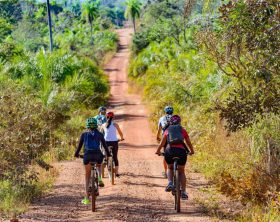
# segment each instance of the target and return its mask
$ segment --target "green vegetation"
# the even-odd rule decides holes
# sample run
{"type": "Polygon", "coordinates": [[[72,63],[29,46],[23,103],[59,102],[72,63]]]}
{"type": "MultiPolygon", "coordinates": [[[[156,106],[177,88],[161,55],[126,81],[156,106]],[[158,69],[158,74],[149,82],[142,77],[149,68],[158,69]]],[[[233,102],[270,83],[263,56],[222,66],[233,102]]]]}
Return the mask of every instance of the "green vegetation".
{"type": "MultiPolygon", "coordinates": [[[[26,1],[10,0],[8,1],[0,1],[0,60],[0,143],[0,215],[13,216],[25,210],[28,203],[35,197],[41,194],[50,187],[54,179],[55,172],[50,164],[56,160],[63,160],[71,158],[80,132],[84,126],[84,119],[95,114],[95,109],[107,101],[109,89],[107,78],[103,73],[100,67],[117,49],[117,35],[111,29],[116,26],[108,17],[101,13],[105,6],[97,1],[84,2],[84,8],[79,1],[51,1],[52,27],[54,42],[54,51],[49,53],[49,34],[46,4],[39,1],[26,1]]],[[[122,24],[123,19],[118,12],[119,24],[122,24]]],[[[112,5],[112,10],[116,10],[112,5]]]]}
{"type": "Polygon", "coordinates": [[[144,86],[144,98],[150,105],[154,122],[158,119],[164,106],[170,104],[174,106],[177,113],[181,115],[195,145],[197,153],[192,159],[192,166],[195,171],[202,172],[207,178],[215,183],[220,192],[243,203],[246,207],[246,212],[239,217],[240,221],[274,221],[279,214],[280,198],[280,179],[279,175],[280,163],[279,110],[280,106],[279,75],[280,58],[279,3],[273,0],[264,2],[254,1],[230,1],[222,6],[221,1],[179,1],[171,0],[167,1],[155,0],[147,3],[143,8],[140,26],[140,30],[134,35],[132,49],[133,53],[129,73],[132,79],[144,86]]]}

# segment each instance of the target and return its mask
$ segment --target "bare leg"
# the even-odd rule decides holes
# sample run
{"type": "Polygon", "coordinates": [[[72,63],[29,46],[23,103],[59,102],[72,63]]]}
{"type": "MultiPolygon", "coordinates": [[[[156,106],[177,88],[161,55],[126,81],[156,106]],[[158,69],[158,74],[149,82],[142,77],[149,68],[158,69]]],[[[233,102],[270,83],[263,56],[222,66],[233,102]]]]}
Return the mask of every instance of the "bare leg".
{"type": "Polygon", "coordinates": [[[185,166],[178,166],[179,174],[179,178],[181,183],[181,187],[183,192],[186,192],[186,181],[185,170],[185,166]]]}
{"type": "Polygon", "coordinates": [[[164,158],[163,160],[164,172],[167,173],[167,164],[164,158]]]}
{"type": "Polygon", "coordinates": [[[119,174],[118,173],[119,166],[115,166],[115,174],[119,174]]]}
{"type": "Polygon", "coordinates": [[[171,165],[168,165],[167,174],[168,182],[173,182],[173,173],[174,175],[173,170],[173,164],[169,164],[171,165]]]}
{"type": "Polygon", "coordinates": [[[86,165],[85,166],[85,185],[86,197],[89,198],[89,183],[91,172],[91,166],[92,165],[88,164],[86,165]]]}
{"type": "Polygon", "coordinates": [[[102,174],[102,166],[103,165],[99,164],[97,166],[98,177],[101,178],[102,174]]]}

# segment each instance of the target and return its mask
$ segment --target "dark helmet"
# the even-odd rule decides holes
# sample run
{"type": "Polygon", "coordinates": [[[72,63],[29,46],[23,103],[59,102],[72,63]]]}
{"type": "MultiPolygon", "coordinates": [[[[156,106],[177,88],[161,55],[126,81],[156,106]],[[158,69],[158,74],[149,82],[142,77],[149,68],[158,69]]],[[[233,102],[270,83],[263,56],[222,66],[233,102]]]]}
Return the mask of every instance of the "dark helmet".
{"type": "Polygon", "coordinates": [[[106,112],[107,108],[106,110],[106,107],[102,106],[100,107],[99,107],[98,111],[101,112],[106,112]]]}
{"type": "Polygon", "coordinates": [[[171,114],[169,115],[173,114],[173,107],[169,106],[166,106],[164,109],[164,110],[166,114],[171,114]]]}
{"type": "Polygon", "coordinates": [[[86,122],[86,128],[96,129],[98,127],[97,120],[95,118],[91,117],[87,119],[86,122]]]}
{"type": "Polygon", "coordinates": [[[173,115],[170,119],[170,124],[173,125],[177,125],[181,123],[181,117],[178,115],[173,115]]]}

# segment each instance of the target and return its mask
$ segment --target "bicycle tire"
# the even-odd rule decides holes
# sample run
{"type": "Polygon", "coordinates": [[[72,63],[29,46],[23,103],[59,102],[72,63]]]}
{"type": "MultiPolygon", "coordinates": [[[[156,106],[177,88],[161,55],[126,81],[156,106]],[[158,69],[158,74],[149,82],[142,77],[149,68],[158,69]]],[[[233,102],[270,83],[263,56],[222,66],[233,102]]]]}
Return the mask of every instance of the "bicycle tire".
{"type": "Polygon", "coordinates": [[[92,197],[91,200],[91,204],[92,212],[95,212],[96,210],[96,192],[98,188],[99,187],[96,188],[97,185],[98,187],[98,180],[96,173],[96,169],[93,169],[92,172],[92,182],[91,197],[92,197]]]}
{"type": "Polygon", "coordinates": [[[175,175],[176,179],[176,185],[175,190],[176,188],[175,195],[176,209],[178,213],[179,213],[181,209],[179,208],[181,207],[180,204],[181,193],[180,188],[180,183],[179,172],[177,168],[176,171],[175,175]]]}
{"type": "Polygon", "coordinates": [[[114,169],[113,158],[111,158],[110,162],[110,166],[111,180],[111,184],[114,185],[114,169]]]}
{"type": "MultiPolygon", "coordinates": [[[[176,174],[177,164],[178,163],[174,162],[173,167],[174,172],[173,177],[173,184],[176,189],[176,187],[177,182],[176,179],[176,174]]],[[[173,191],[172,189],[172,194],[174,197],[174,207],[176,211],[177,209],[177,203],[176,199],[177,201],[176,196],[176,190],[175,188],[173,191]]]]}

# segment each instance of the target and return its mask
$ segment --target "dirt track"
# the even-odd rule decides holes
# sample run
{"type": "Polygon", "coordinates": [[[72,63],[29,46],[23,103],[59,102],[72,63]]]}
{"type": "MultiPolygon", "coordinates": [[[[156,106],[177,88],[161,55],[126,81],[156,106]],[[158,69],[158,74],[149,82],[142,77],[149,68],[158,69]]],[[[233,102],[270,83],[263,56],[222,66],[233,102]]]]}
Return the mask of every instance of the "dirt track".
{"type": "Polygon", "coordinates": [[[83,206],[80,202],[82,198],[84,189],[84,172],[81,160],[60,163],[59,167],[60,174],[54,186],[53,191],[40,201],[31,206],[29,212],[21,216],[20,221],[48,221],[52,222],[63,221],[135,221],[203,221],[201,222],[212,221],[206,216],[204,216],[200,208],[194,204],[194,196],[197,195],[196,189],[201,185],[201,181],[189,177],[188,186],[188,191],[190,194],[190,200],[182,202],[182,213],[176,214],[173,208],[173,199],[171,194],[163,192],[167,181],[161,177],[162,167],[162,158],[158,157],[154,154],[156,147],[155,136],[151,131],[148,120],[146,107],[141,103],[140,95],[128,94],[127,72],[126,71],[128,65],[129,55],[128,45],[131,39],[131,30],[127,29],[117,31],[120,37],[120,49],[113,59],[106,65],[105,70],[110,75],[111,92],[112,96],[110,102],[111,107],[118,117],[117,121],[120,125],[124,133],[125,142],[120,144],[120,151],[119,153],[121,178],[116,180],[116,185],[111,186],[106,178],[104,181],[106,187],[101,189],[99,198],[97,204],[98,208],[96,213],[92,213],[89,206],[83,206]]]}

